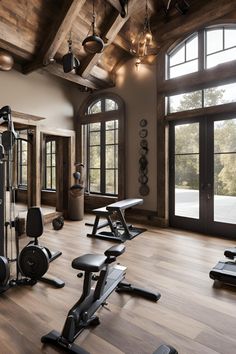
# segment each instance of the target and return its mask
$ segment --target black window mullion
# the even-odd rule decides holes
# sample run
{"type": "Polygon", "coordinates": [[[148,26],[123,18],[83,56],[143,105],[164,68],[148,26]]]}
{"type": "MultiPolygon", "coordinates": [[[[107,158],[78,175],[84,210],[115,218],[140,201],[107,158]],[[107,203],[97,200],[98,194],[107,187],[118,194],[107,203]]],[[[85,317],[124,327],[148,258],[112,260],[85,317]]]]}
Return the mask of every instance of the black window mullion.
{"type": "MultiPolygon", "coordinates": [[[[105,194],[106,192],[106,170],[105,172],[106,166],[106,136],[105,123],[107,122],[102,122],[101,125],[101,143],[100,162],[100,167],[101,185],[100,189],[102,194],[105,194]]],[[[105,102],[105,101],[106,100],[102,101],[105,102]]]]}

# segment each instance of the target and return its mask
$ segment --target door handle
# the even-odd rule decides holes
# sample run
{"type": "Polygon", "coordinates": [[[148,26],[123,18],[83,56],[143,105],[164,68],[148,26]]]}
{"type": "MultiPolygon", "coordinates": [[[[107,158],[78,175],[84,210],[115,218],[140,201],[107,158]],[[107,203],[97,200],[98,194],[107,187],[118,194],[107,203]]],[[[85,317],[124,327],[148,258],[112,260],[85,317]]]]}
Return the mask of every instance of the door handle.
{"type": "Polygon", "coordinates": [[[209,182],[207,185],[207,191],[208,189],[207,195],[207,199],[210,200],[212,196],[212,186],[209,182]]]}

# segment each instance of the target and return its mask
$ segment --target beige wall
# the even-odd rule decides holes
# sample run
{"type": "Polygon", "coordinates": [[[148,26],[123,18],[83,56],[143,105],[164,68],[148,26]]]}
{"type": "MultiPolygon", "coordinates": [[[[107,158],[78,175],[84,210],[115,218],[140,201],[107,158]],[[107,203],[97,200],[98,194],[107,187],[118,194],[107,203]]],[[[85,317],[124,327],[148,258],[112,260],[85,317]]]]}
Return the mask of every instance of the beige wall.
{"type": "Polygon", "coordinates": [[[156,108],[157,104],[156,95],[156,87],[157,83],[156,74],[156,65],[141,65],[139,73],[135,69],[134,61],[130,60],[127,64],[121,67],[117,75],[117,83],[115,88],[106,91],[117,93],[124,100],[126,109],[126,140],[127,144],[126,153],[127,158],[126,163],[126,198],[136,198],[140,197],[139,190],[140,185],[138,181],[139,171],[139,157],[140,139],[139,134],[140,128],[139,123],[141,119],[145,119],[149,122],[147,126],[148,132],[147,138],[149,146],[148,159],[148,176],[149,180],[148,185],[150,189],[149,195],[143,198],[145,203],[139,208],[155,211],[157,210],[157,174],[156,151],[157,147],[156,142],[156,123],[157,117],[156,108]]]}
{"type": "MultiPolygon", "coordinates": [[[[139,132],[140,128],[139,123],[141,119],[147,119],[148,123],[148,137],[149,148],[148,159],[149,163],[148,167],[148,171],[150,194],[144,198],[144,204],[140,207],[147,210],[157,211],[157,193],[156,184],[157,179],[156,156],[156,81],[156,65],[142,65],[139,72],[135,72],[134,61],[132,60],[120,68],[117,77],[117,86],[109,91],[116,93],[123,98],[126,108],[126,140],[127,144],[126,177],[126,194],[127,198],[140,197],[139,190],[140,185],[138,181],[139,171],[139,145],[140,141],[139,132]]],[[[0,102],[0,106],[6,105],[10,105],[13,110],[30,114],[38,115],[47,118],[39,124],[48,129],[52,128],[61,129],[73,129],[73,125],[74,107],[77,112],[81,104],[88,94],[82,94],[76,86],[49,75],[43,72],[35,72],[29,75],[24,75],[15,70],[8,72],[0,72],[0,81],[1,87],[0,102]]]]}
{"type": "Polygon", "coordinates": [[[72,85],[43,72],[35,72],[28,75],[24,75],[14,69],[8,72],[0,72],[0,106],[9,105],[13,110],[43,117],[47,120],[41,121],[40,125],[50,128],[52,127],[68,129],[73,129],[73,120],[74,112],[73,99],[75,90],[72,85]]]}

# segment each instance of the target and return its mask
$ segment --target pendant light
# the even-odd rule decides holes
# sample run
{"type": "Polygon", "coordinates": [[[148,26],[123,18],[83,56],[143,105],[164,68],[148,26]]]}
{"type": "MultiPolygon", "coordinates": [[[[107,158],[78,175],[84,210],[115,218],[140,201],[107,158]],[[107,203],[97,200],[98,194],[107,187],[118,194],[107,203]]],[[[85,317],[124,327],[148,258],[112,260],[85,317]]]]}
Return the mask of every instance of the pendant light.
{"type": "Polygon", "coordinates": [[[80,64],[79,60],[75,57],[72,51],[72,43],[71,34],[70,32],[70,36],[68,40],[68,53],[63,56],[62,60],[63,66],[63,70],[65,73],[69,73],[70,72],[74,69],[77,70],[80,64]]]}
{"type": "Polygon", "coordinates": [[[1,50],[0,51],[0,70],[3,71],[7,71],[11,70],[14,64],[14,62],[13,58],[11,54],[5,51],[1,50]]]}
{"type": "Polygon", "coordinates": [[[91,36],[87,36],[82,43],[83,46],[85,51],[90,54],[94,54],[102,52],[102,51],[104,47],[104,43],[102,39],[97,35],[95,31],[96,25],[96,19],[94,7],[94,0],[93,1],[93,18],[91,26],[92,26],[92,34],[91,36]]]}
{"type": "Polygon", "coordinates": [[[152,45],[152,41],[153,39],[150,24],[150,19],[148,9],[148,0],[146,0],[145,13],[143,28],[141,32],[138,36],[136,47],[137,48],[131,48],[130,53],[136,56],[135,66],[137,71],[139,71],[140,64],[142,63],[142,59],[147,56],[148,56],[148,50],[152,45]]]}

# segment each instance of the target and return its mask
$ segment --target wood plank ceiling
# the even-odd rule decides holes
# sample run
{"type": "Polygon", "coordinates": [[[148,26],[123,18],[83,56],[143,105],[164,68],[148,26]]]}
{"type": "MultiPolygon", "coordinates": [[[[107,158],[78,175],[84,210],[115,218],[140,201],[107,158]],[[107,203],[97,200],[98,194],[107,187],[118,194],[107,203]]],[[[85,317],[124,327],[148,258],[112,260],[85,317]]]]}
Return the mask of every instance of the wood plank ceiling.
{"type": "MultiPolygon", "coordinates": [[[[81,89],[88,88],[94,90],[114,86],[116,71],[124,62],[133,58],[131,52],[132,42],[142,30],[145,14],[145,0],[128,0],[128,14],[124,19],[120,15],[120,0],[95,0],[96,24],[97,31],[105,43],[105,47],[102,53],[96,54],[88,54],[83,50],[82,42],[91,32],[92,10],[93,0],[0,0],[0,48],[9,51],[13,56],[16,63],[20,64],[23,73],[28,74],[35,70],[42,68],[52,74],[73,82],[79,85],[81,89]],[[80,65],[77,72],[64,73],[62,65],[62,58],[68,51],[68,42],[70,32],[73,45],[73,52],[80,61],[80,65]]],[[[175,3],[181,0],[148,0],[151,27],[154,38],[153,44],[149,51],[146,62],[153,63],[161,47],[167,44],[179,37],[201,27],[211,19],[215,20],[231,12],[236,10],[235,0],[186,0],[190,6],[187,14],[182,15],[176,10],[175,3]],[[168,15],[165,10],[169,7],[168,15]]]]}

